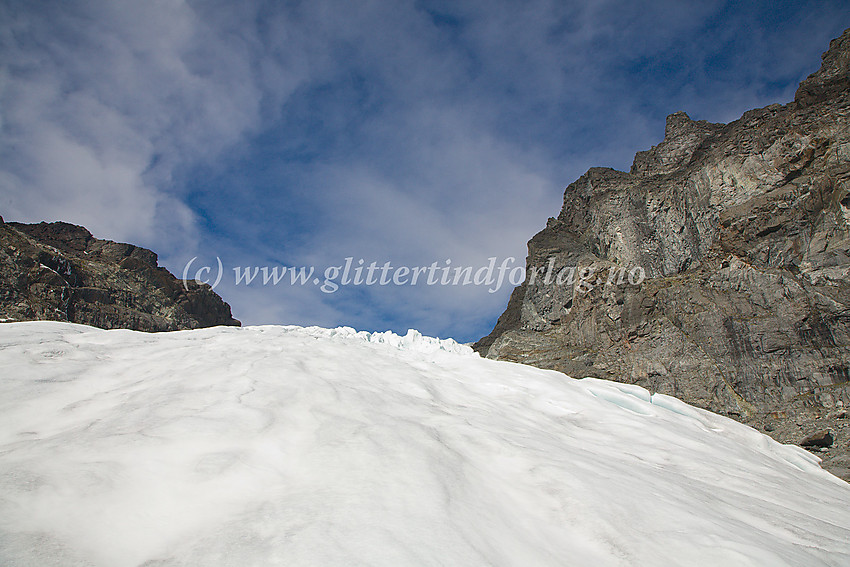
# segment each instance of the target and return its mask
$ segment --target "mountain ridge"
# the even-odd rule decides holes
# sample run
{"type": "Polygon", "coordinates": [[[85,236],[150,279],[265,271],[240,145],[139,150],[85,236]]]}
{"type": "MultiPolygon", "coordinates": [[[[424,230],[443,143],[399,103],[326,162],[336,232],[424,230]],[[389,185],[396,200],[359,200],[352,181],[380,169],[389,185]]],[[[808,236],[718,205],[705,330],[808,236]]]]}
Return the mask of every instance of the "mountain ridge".
{"type": "Polygon", "coordinates": [[[829,429],[835,442],[819,452],[827,469],[850,481],[850,437],[845,408],[850,402],[850,129],[850,33],[849,29],[831,42],[819,69],[801,83],[792,102],[751,110],[727,125],[693,120],[684,111],[668,115],[663,141],[648,150],[638,152],[629,172],[594,167],[566,188],[561,212],[528,242],[527,274],[581,266],[592,268],[591,291],[531,278],[514,290],[507,307],[491,333],[473,345],[483,356],[555,369],[577,377],[590,376],[641,385],[754,426],[781,441],[799,443],[809,435],[829,429]],[[623,267],[642,269],[647,279],[636,286],[626,281],[612,286],[605,276],[623,267]]]}
{"type": "Polygon", "coordinates": [[[6,222],[0,216],[0,319],[11,321],[52,320],[85,324],[106,329],[121,328],[152,332],[189,329],[221,325],[240,326],[240,322],[232,317],[230,306],[207,285],[192,280],[184,282],[159,265],[156,253],[134,245],[98,239],[83,227],[63,222],[29,224],[6,222]]]}

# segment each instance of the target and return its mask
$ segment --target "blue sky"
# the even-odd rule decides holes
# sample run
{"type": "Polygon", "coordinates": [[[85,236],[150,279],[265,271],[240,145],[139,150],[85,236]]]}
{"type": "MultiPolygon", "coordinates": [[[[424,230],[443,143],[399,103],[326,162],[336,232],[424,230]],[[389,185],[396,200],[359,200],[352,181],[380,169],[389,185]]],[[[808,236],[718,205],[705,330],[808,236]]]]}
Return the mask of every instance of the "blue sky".
{"type": "Polygon", "coordinates": [[[86,226],[98,237],[135,243],[158,251],[161,263],[179,276],[189,260],[215,268],[219,257],[225,272],[217,289],[245,324],[347,325],[366,330],[417,330],[469,342],[489,332],[507,302],[511,285],[490,294],[487,286],[344,286],[330,295],[314,285],[236,285],[233,267],[314,266],[318,274],[348,258],[398,266],[486,266],[489,257],[525,259],[525,243],[560,209],[564,187],[593,165],[629,169],[634,153],[662,140],[666,115],[683,109],[693,118],[728,123],[750,108],[791,101],[798,82],[819,67],[820,55],[850,22],[844,2],[428,2],[422,1],[200,2],[41,2],[0,0],[0,216],[23,222],[62,220],[86,226]]]}

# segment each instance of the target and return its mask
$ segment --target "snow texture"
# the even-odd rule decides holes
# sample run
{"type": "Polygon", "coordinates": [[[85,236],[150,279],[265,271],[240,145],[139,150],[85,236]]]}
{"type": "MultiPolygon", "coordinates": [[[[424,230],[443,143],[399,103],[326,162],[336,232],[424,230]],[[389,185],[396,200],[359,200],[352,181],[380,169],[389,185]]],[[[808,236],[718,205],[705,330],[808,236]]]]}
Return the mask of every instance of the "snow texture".
{"type": "Polygon", "coordinates": [[[850,486],[818,468],[818,459],[799,448],[781,445],[751,428],[637,387],[591,379],[575,380],[555,372],[481,359],[465,345],[420,336],[290,327],[219,328],[158,334],[100,330],[64,323],[39,322],[0,324],[0,566],[259,566],[290,565],[603,566],[615,565],[786,566],[850,565],[850,486]]]}

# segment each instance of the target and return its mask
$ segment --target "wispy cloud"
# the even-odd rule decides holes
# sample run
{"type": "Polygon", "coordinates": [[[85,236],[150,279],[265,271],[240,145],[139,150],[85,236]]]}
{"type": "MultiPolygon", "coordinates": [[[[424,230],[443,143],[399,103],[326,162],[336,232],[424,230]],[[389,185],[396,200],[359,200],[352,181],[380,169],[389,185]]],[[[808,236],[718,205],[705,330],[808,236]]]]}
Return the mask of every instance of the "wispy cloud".
{"type": "MultiPolygon", "coordinates": [[[[412,2],[159,2],[6,2],[0,8],[0,208],[5,218],[27,221],[60,219],[83,224],[100,237],[131,241],[157,249],[166,265],[177,273],[191,256],[224,257],[233,264],[334,265],[347,256],[417,266],[450,259],[457,264],[481,265],[491,256],[524,258],[526,241],[559,211],[563,187],[593,164],[627,168],[635,152],[661,140],[665,114],[684,109],[696,118],[729,121],[748,108],[790,100],[798,81],[817,67],[818,55],[843,28],[841,2],[731,4],[723,2],[412,2]]],[[[230,284],[219,289],[245,322],[348,324],[371,329],[419,327],[425,332],[471,340],[486,332],[507,301],[507,288],[496,294],[470,287],[351,288],[329,296],[315,289],[238,287],[230,284]]]]}

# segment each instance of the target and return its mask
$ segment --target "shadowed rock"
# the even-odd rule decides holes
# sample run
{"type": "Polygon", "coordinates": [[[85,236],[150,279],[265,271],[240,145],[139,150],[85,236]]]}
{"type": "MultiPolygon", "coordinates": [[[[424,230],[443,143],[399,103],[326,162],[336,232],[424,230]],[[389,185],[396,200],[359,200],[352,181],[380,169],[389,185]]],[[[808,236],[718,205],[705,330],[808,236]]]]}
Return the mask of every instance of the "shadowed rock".
{"type": "Polygon", "coordinates": [[[830,447],[834,442],[834,437],[832,431],[828,430],[821,430],[806,437],[799,443],[803,447],[816,447],[823,448],[830,447]]]}

